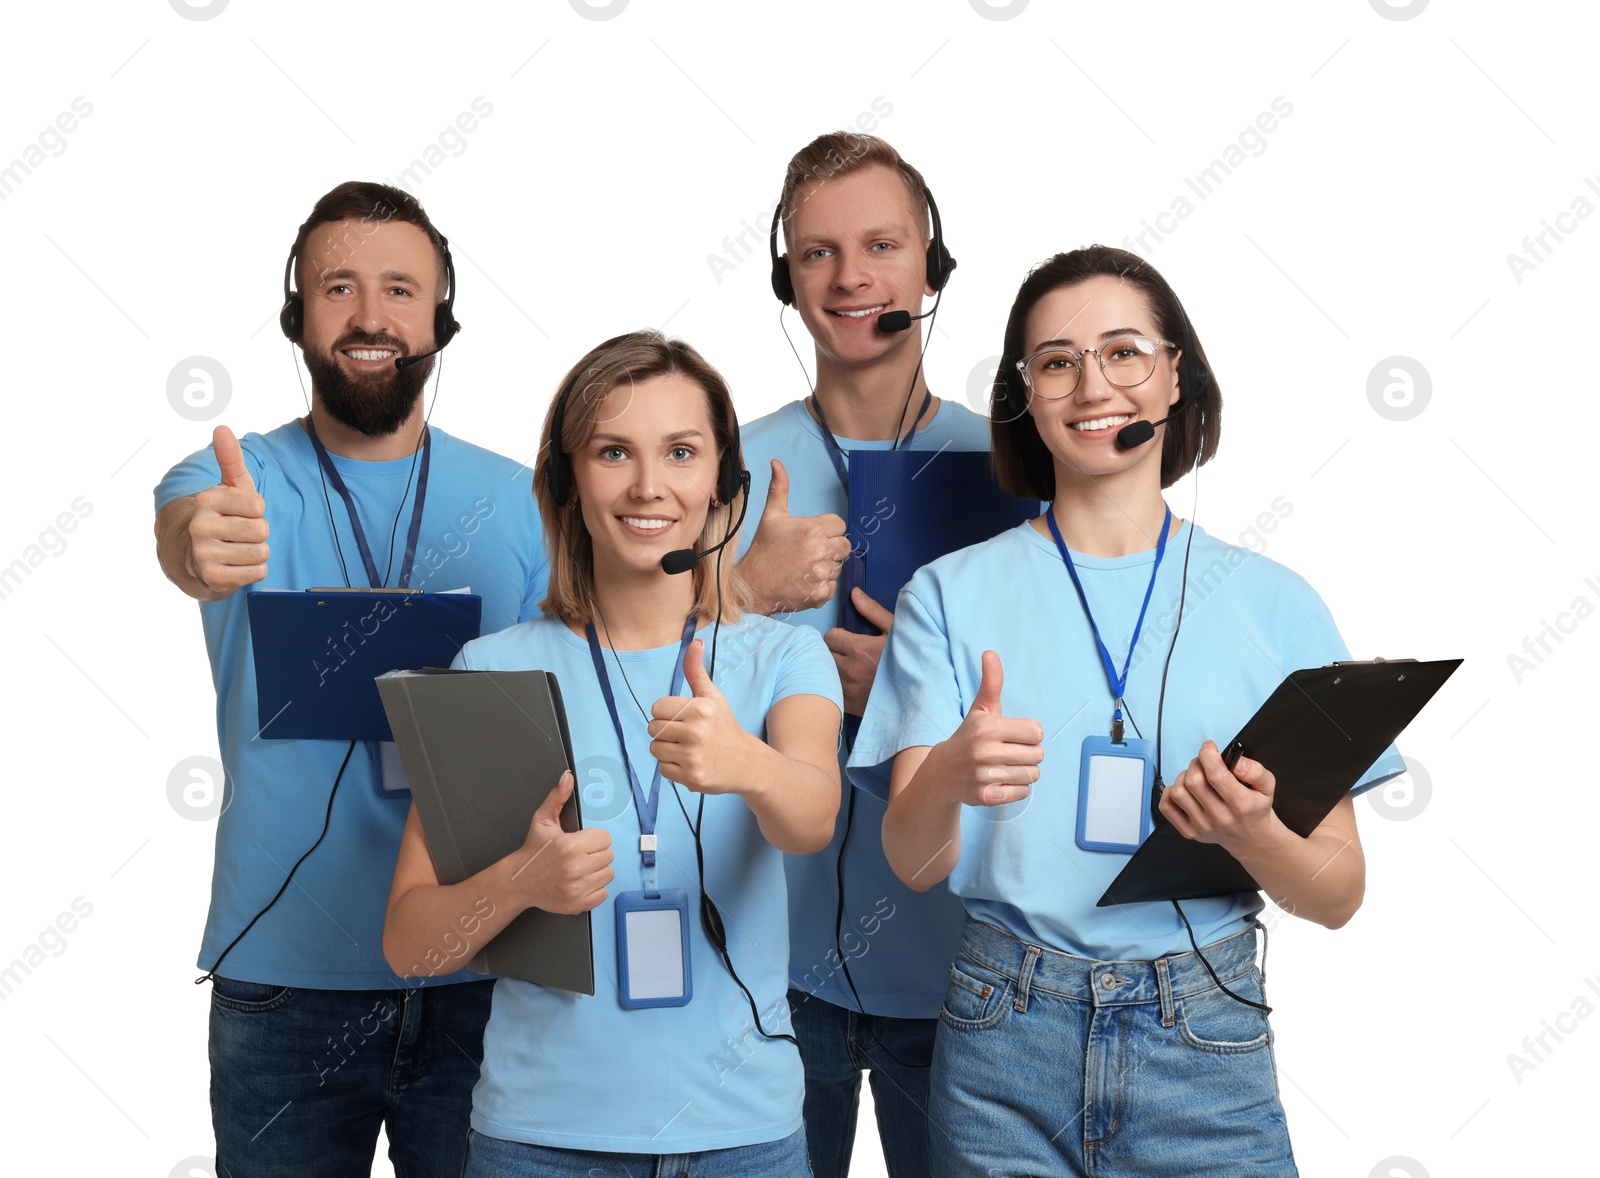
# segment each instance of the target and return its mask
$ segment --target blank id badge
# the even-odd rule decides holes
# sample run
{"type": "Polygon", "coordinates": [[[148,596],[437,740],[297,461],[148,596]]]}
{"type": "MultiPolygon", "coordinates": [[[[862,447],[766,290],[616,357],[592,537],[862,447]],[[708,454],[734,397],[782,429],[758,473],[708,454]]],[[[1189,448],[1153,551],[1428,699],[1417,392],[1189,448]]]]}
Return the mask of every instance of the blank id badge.
{"type": "Polygon", "coordinates": [[[1080,767],[1080,787],[1076,834],[1077,845],[1084,850],[1129,853],[1135,851],[1153,829],[1149,804],[1155,764],[1150,740],[1135,738],[1116,743],[1106,736],[1088,736],[1083,742],[1080,767]]]}
{"type": "Polygon", "coordinates": [[[641,891],[620,893],[615,900],[619,986],[619,1001],[624,1008],[637,1009],[688,1005],[692,997],[687,893],[681,889],[667,889],[652,897],[641,891]]]}

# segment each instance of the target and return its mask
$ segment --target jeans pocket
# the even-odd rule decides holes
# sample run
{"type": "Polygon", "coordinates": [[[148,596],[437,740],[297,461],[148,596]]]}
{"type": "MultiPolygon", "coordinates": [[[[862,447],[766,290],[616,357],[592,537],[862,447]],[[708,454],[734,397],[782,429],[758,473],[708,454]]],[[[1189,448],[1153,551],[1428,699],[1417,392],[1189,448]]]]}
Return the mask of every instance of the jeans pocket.
{"type": "Polygon", "coordinates": [[[941,1021],[951,1029],[963,1031],[983,1031],[998,1025],[1010,1007],[1011,981],[1002,975],[962,959],[958,964],[952,964],[948,971],[950,980],[940,1015],[941,1021]]]}
{"type": "MultiPolygon", "coordinates": [[[[1239,1054],[1255,1052],[1268,1047],[1270,1042],[1270,1027],[1266,1013],[1237,1000],[1215,986],[1177,999],[1176,1004],[1179,1033],[1184,1042],[1193,1048],[1219,1054],[1239,1054]]],[[[1264,1003],[1264,995],[1258,970],[1252,968],[1249,973],[1227,983],[1229,988],[1242,997],[1264,1003]]]]}
{"type": "Polygon", "coordinates": [[[269,1011],[278,1008],[291,997],[294,991],[290,987],[241,981],[217,976],[213,976],[212,1004],[228,1010],[244,1013],[269,1011]]]}

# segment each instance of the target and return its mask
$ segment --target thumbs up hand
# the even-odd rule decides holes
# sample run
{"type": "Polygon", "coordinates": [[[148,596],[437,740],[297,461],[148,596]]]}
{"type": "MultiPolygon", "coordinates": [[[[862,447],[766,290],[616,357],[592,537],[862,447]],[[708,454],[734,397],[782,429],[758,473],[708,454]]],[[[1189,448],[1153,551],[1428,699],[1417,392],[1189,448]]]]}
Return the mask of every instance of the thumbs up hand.
{"type": "Polygon", "coordinates": [[[755,612],[767,615],[813,608],[832,599],[841,567],[851,548],[843,518],[831,513],[814,516],[791,516],[788,504],[789,478],[781,460],[773,459],[767,497],[752,544],[738,567],[755,595],[755,612]]]}
{"type": "Polygon", "coordinates": [[[704,668],[704,642],[696,638],[684,655],[685,684],[692,693],[690,697],[668,696],[655,701],[648,730],[651,737],[650,754],[658,761],[663,777],[699,792],[713,794],[747,791],[753,784],[747,770],[754,741],[757,746],[762,742],[739,725],[725,699],[704,668]]]}
{"type": "Polygon", "coordinates": [[[983,653],[980,687],[965,718],[954,734],[936,749],[940,759],[938,779],[948,784],[953,799],[968,805],[997,806],[1027,797],[1032,783],[1039,779],[1039,766],[1043,758],[1043,728],[1036,720],[1005,717],[1001,703],[1003,670],[999,656],[991,650],[983,653]]]}
{"type": "Polygon", "coordinates": [[[524,846],[510,857],[515,864],[511,878],[512,893],[521,908],[536,907],[553,913],[576,914],[592,910],[607,898],[606,887],[614,877],[610,834],[602,828],[591,828],[568,832],[561,827],[560,814],[575,787],[574,775],[568,770],[534,814],[524,846]]]}
{"type": "Polygon", "coordinates": [[[189,550],[187,572],[217,597],[225,596],[240,587],[260,581],[267,575],[268,533],[264,500],[256,491],[237,439],[228,427],[220,424],[213,433],[213,445],[223,480],[218,485],[194,496],[194,508],[188,522],[189,550]]]}

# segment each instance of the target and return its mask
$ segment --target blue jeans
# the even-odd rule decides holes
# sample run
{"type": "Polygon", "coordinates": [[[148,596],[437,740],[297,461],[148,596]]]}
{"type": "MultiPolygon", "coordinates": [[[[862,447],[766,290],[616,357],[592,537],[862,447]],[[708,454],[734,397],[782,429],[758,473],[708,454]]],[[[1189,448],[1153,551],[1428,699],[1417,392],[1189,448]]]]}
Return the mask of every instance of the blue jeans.
{"type": "MultiPolygon", "coordinates": [[[[936,1178],[1016,1178],[1063,1174],[1187,1178],[1199,1174],[1279,1177],[1297,1175],[1279,1096],[1266,1014],[1222,994],[1192,951],[1149,962],[1097,962],[1024,943],[995,927],[968,918],[960,953],[952,966],[934,1058],[931,1113],[936,1127],[949,1134],[949,1147],[935,1153],[936,1178]]],[[[1213,969],[1229,990],[1264,1003],[1252,929],[1204,948],[1213,969]]]]}
{"type": "Polygon", "coordinates": [[[803,1130],[781,1140],[741,1147],[682,1155],[646,1155],[557,1149],[503,1140],[472,1131],[469,1137],[467,1159],[461,1178],[809,1178],[811,1171],[807,1163],[803,1130]]]}
{"type": "Polygon", "coordinates": [[[396,1178],[428,1178],[459,1174],[464,1156],[473,1088],[478,1077],[493,982],[488,980],[404,990],[318,990],[256,984],[217,977],[213,983],[210,1022],[211,1096],[219,1178],[337,1178],[370,1173],[380,1124],[387,1130],[396,1178]]]}
{"type": "Polygon", "coordinates": [[[848,1174],[856,1127],[862,1069],[870,1069],[874,1105],[889,1178],[925,1178],[930,1173],[929,1078],[937,1020],[897,1018],[859,1013],[791,988],[789,997],[794,1033],[801,1043],[806,1079],[804,1118],[812,1165],[817,1178],[844,1178],[848,1174]]]}

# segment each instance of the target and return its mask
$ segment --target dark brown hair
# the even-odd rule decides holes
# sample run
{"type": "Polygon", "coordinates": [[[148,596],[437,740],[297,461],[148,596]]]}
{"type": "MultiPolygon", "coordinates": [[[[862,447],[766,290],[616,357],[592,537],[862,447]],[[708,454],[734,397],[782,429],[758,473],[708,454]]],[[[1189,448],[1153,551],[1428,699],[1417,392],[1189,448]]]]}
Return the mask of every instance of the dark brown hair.
{"type": "Polygon", "coordinates": [[[329,243],[341,256],[359,245],[359,240],[351,241],[351,233],[370,235],[378,224],[391,220],[414,224],[426,234],[436,253],[438,265],[438,301],[443,302],[447,296],[446,261],[446,239],[434,226],[415,197],[401,189],[375,182],[346,181],[320,197],[298,231],[291,255],[296,259],[295,278],[296,289],[303,292],[310,285],[305,281],[306,250],[312,233],[321,226],[351,220],[359,222],[358,228],[329,243]]]}
{"type": "Polygon", "coordinates": [[[1049,293],[1100,275],[1132,284],[1143,293],[1161,336],[1178,344],[1182,351],[1178,364],[1179,386],[1187,409],[1172,416],[1162,430],[1161,487],[1167,487],[1214,456],[1220,439],[1221,393],[1198,336],[1169,284],[1151,265],[1130,252],[1098,244],[1054,256],[1032,270],[1019,288],[1006,324],[1002,354],[991,392],[991,434],[993,463],[1000,486],[1018,498],[1055,499],[1054,461],[1025,407],[1028,395],[1015,363],[1027,354],[1026,324],[1033,307],[1049,293]]]}

